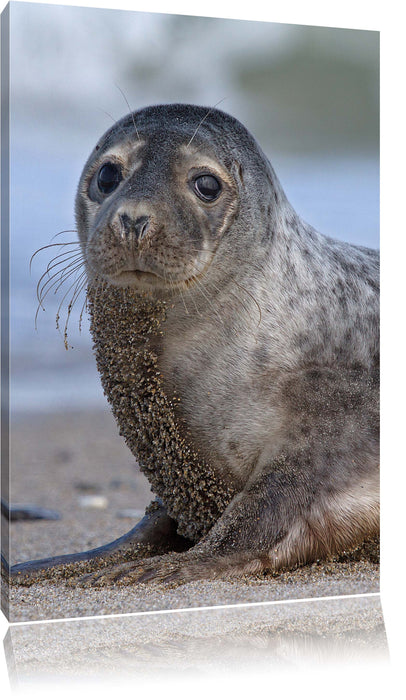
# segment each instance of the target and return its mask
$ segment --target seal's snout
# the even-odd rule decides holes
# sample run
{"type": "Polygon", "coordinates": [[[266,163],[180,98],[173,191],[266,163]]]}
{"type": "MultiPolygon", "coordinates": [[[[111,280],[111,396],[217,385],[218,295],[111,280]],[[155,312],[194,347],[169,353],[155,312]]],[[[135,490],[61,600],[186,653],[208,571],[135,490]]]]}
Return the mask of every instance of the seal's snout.
{"type": "Polygon", "coordinates": [[[129,216],[127,213],[123,212],[117,215],[122,238],[128,242],[139,242],[144,238],[150,226],[150,217],[145,215],[136,217],[129,216]]]}

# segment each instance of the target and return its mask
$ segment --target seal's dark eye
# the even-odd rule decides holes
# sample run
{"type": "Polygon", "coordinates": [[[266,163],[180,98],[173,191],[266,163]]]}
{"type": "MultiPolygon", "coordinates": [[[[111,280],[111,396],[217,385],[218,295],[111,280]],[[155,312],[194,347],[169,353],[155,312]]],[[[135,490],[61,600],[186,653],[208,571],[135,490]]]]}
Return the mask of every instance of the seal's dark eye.
{"type": "Polygon", "coordinates": [[[221,191],[221,185],[215,177],[211,175],[203,175],[196,178],[194,183],[194,187],[195,191],[200,198],[205,201],[214,201],[219,195],[221,191]]]}
{"type": "Polygon", "coordinates": [[[99,189],[102,193],[107,195],[111,193],[115,190],[122,179],[122,175],[120,167],[116,164],[111,162],[107,162],[100,169],[97,176],[97,184],[99,189]]]}

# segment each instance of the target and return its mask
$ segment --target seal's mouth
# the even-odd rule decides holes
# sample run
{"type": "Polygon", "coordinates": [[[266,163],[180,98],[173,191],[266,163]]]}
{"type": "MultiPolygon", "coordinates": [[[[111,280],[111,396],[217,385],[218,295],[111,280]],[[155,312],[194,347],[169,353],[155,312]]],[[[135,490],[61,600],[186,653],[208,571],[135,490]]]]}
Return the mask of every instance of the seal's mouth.
{"type": "Polygon", "coordinates": [[[116,286],[127,287],[155,287],[173,289],[178,287],[185,288],[193,285],[196,276],[192,276],[191,278],[179,280],[172,280],[170,284],[164,277],[154,273],[136,269],[134,270],[130,269],[128,270],[122,270],[109,278],[110,283],[116,286]]]}
{"type": "Polygon", "coordinates": [[[120,279],[129,277],[135,279],[144,279],[144,280],[149,278],[153,279],[153,278],[157,279],[158,275],[151,272],[138,269],[130,269],[128,270],[122,270],[119,274],[118,272],[117,278],[120,279]]]}
{"type": "Polygon", "coordinates": [[[138,269],[124,269],[110,277],[110,281],[114,286],[128,287],[126,286],[137,287],[146,285],[151,286],[151,285],[156,286],[158,283],[164,281],[158,275],[151,272],[138,269]]]}
{"type": "Polygon", "coordinates": [[[179,276],[174,271],[170,272],[165,270],[159,271],[152,271],[151,268],[145,270],[144,264],[142,260],[138,261],[133,264],[131,261],[126,263],[128,266],[120,268],[114,272],[111,271],[103,275],[111,285],[124,288],[129,287],[142,290],[151,291],[156,290],[172,292],[186,290],[194,286],[205,274],[211,263],[211,258],[202,265],[194,264],[187,277],[179,276]]]}

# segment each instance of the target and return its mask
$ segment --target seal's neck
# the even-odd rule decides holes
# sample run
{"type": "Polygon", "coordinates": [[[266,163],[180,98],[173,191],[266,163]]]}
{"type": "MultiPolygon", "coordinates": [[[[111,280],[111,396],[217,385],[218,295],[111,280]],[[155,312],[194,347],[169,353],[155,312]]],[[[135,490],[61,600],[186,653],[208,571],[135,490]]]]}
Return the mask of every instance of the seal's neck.
{"type": "Polygon", "coordinates": [[[151,484],[153,491],[161,498],[169,513],[178,523],[178,533],[196,541],[209,530],[220,516],[233,496],[230,487],[226,486],[211,467],[202,461],[180,431],[176,421],[174,409],[175,398],[166,396],[158,363],[159,346],[164,333],[167,308],[166,302],[153,299],[129,289],[123,289],[103,284],[90,287],[88,291],[88,305],[97,364],[104,390],[123,437],[151,484]]]}

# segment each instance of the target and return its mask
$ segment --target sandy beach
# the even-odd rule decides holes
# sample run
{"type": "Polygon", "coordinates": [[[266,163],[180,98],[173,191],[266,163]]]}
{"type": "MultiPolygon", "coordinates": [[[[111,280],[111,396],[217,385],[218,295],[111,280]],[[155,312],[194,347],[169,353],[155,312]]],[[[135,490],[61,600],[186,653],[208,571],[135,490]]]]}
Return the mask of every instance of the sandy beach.
{"type": "MultiPolygon", "coordinates": [[[[106,543],[129,530],[141,516],[151,497],[148,482],[139,471],[131,454],[118,434],[113,418],[107,409],[98,411],[75,411],[51,414],[21,415],[13,418],[11,428],[11,504],[35,505],[56,510],[61,516],[59,520],[18,521],[10,523],[10,560],[12,564],[31,559],[78,551],[106,543]]],[[[100,589],[86,589],[69,586],[60,581],[44,581],[28,587],[11,586],[9,620],[15,622],[198,607],[204,606],[377,593],[379,589],[379,565],[367,557],[361,557],[358,561],[320,562],[277,576],[194,582],[174,587],[161,584],[130,586],[110,586],[100,589]]]]}

